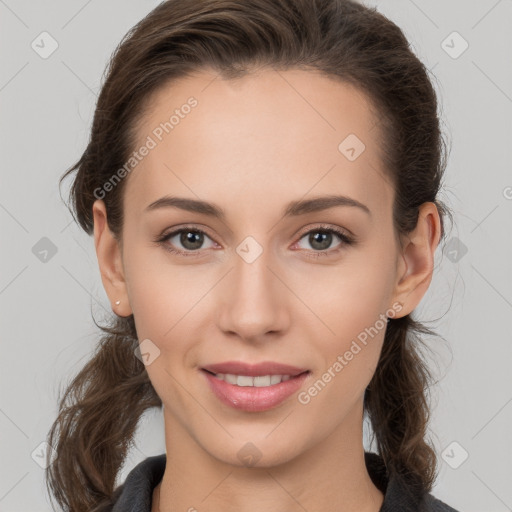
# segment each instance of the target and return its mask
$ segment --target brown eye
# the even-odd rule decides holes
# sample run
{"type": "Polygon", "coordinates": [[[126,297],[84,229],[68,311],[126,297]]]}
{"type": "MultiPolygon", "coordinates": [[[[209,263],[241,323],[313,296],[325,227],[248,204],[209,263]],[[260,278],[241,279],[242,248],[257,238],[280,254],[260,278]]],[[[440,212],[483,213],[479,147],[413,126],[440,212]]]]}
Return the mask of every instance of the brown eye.
{"type": "Polygon", "coordinates": [[[164,248],[172,253],[174,253],[186,256],[194,256],[199,255],[199,250],[214,246],[213,242],[208,235],[201,230],[189,228],[182,228],[182,229],[174,231],[157,240],[164,248]],[[206,239],[210,240],[212,243],[209,247],[203,247],[206,239]]]}
{"type": "Polygon", "coordinates": [[[349,245],[353,243],[353,239],[340,230],[333,228],[318,228],[305,233],[300,239],[307,239],[307,243],[309,244],[313,251],[320,252],[331,252],[331,249],[335,252],[341,247],[345,245],[349,245]],[[332,245],[336,237],[341,241],[333,250],[332,245]]]}
{"type": "Polygon", "coordinates": [[[185,249],[190,250],[195,250],[200,249],[204,241],[204,235],[203,233],[187,230],[179,232],[179,241],[185,249]]]}
{"type": "Polygon", "coordinates": [[[333,239],[333,234],[325,232],[316,232],[308,234],[308,243],[315,249],[322,250],[326,250],[331,246],[333,239]]]}

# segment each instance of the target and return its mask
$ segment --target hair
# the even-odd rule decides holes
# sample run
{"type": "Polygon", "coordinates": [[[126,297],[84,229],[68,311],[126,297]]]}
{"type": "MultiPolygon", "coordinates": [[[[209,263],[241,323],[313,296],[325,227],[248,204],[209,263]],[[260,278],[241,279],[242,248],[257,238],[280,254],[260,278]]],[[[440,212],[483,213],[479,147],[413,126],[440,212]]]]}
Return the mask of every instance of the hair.
{"type": "MultiPolygon", "coordinates": [[[[413,52],[402,30],[375,9],[350,0],[167,0],[158,5],[126,34],[111,56],[96,106],[89,141],[80,159],[62,175],[60,182],[76,171],[69,193],[72,216],[89,236],[94,232],[92,205],[97,198],[94,192],[111,178],[114,170],[123,167],[134,149],[138,126],[150,98],[162,87],[175,80],[201,70],[213,70],[224,79],[236,79],[261,66],[277,70],[296,69],[315,71],[359,88],[376,108],[385,171],[394,186],[393,221],[395,234],[407,234],[416,227],[420,206],[425,202],[434,202],[441,216],[441,240],[445,235],[443,217],[452,213],[438,198],[446,162],[446,144],[440,128],[437,98],[427,70],[413,52]]],[[[57,455],[46,471],[47,488],[65,511],[108,510],[114,501],[115,481],[131,446],[140,417],[147,410],[163,404],[150,382],[145,366],[133,353],[139,345],[133,316],[113,318],[107,326],[97,325],[103,332],[93,356],[72,381],[59,401],[59,413],[49,432],[48,442],[57,455]]],[[[437,454],[426,438],[430,412],[428,394],[433,378],[420,349],[423,343],[420,335],[437,335],[410,315],[389,319],[377,369],[364,394],[364,410],[371,422],[373,437],[387,470],[409,477],[410,483],[425,492],[430,491],[437,475],[437,454]]],[[[109,229],[118,240],[122,240],[124,179],[104,197],[109,229]]]]}

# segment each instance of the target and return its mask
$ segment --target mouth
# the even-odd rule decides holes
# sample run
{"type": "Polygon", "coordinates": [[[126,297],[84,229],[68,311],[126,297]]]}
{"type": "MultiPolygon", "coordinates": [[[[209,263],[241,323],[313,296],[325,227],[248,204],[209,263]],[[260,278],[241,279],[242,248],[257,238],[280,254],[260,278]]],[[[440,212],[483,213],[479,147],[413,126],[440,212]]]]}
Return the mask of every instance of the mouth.
{"type": "Polygon", "coordinates": [[[250,375],[218,373],[202,368],[199,372],[204,375],[208,385],[213,394],[221,403],[237,410],[249,412],[263,412],[285,403],[295,393],[299,391],[311,374],[311,370],[305,370],[295,375],[285,374],[250,375]]]}
{"type": "Polygon", "coordinates": [[[273,374],[253,376],[249,375],[226,373],[215,373],[204,368],[201,370],[229,384],[240,387],[265,387],[274,386],[292,379],[296,379],[303,375],[311,373],[307,370],[294,375],[286,374],[273,374]]]}
{"type": "Polygon", "coordinates": [[[216,375],[230,375],[250,377],[276,376],[278,375],[282,377],[287,376],[291,378],[308,371],[308,368],[294,366],[274,361],[264,361],[257,363],[248,363],[241,361],[233,360],[219,363],[209,364],[202,367],[202,369],[216,375]]]}

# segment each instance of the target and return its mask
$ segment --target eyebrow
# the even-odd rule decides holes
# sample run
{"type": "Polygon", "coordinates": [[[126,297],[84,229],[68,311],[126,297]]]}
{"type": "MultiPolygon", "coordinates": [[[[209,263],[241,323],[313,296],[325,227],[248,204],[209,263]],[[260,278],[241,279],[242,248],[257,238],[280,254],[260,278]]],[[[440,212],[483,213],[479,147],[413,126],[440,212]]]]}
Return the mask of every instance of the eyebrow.
{"type": "MultiPolygon", "coordinates": [[[[303,200],[291,201],[284,210],[283,217],[293,217],[341,206],[355,207],[363,211],[371,217],[371,211],[366,205],[354,199],[347,196],[337,195],[329,195],[303,200]]],[[[164,208],[178,208],[187,211],[207,215],[225,221],[226,217],[225,211],[220,207],[212,203],[200,200],[171,196],[165,196],[148,205],[145,209],[146,212],[164,208]]]]}

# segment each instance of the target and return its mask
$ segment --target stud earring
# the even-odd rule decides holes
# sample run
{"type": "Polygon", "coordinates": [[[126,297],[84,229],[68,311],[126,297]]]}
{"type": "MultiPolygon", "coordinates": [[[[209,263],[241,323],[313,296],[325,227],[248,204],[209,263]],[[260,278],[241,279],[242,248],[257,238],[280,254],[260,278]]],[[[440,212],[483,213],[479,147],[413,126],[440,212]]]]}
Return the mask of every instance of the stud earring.
{"type": "Polygon", "coordinates": [[[114,303],[117,305],[119,305],[121,301],[119,300],[114,303]]]}

